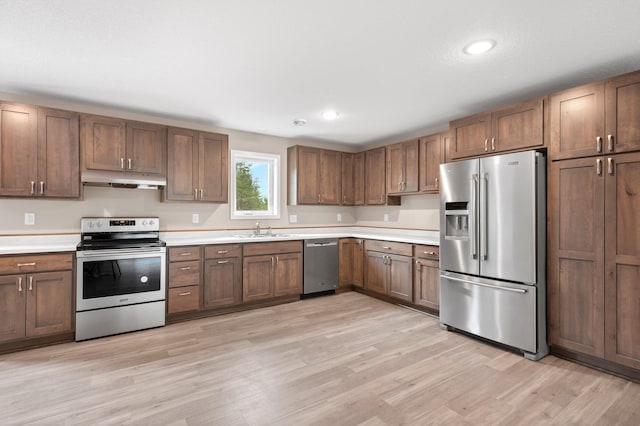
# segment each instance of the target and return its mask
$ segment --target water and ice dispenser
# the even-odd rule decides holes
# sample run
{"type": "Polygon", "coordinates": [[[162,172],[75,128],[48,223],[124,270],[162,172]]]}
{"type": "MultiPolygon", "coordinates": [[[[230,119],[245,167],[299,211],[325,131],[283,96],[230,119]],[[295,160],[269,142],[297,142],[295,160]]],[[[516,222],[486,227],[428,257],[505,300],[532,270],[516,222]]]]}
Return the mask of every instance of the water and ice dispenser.
{"type": "Polygon", "coordinates": [[[469,238],[469,202],[447,202],[445,205],[445,239],[452,239],[463,240],[469,238]]]}

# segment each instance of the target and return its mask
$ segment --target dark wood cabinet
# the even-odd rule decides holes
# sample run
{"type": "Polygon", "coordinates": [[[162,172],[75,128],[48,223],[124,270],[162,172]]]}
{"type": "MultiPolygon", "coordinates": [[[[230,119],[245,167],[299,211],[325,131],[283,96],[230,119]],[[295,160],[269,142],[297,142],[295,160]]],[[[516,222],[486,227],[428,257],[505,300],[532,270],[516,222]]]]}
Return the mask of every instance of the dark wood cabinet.
{"type": "Polygon", "coordinates": [[[241,254],[242,250],[240,244],[232,244],[230,245],[217,245],[205,247],[204,279],[203,300],[203,304],[204,308],[214,308],[214,307],[235,305],[242,302],[242,261],[241,254]]]}
{"type": "Polygon", "coordinates": [[[419,188],[419,142],[418,139],[386,146],[386,194],[401,194],[417,192],[419,188]]]}
{"type": "Polygon", "coordinates": [[[419,245],[414,245],[414,296],[413,301],[414,303],[431,309],[435,311],[439,311],[439,247],[435,246],[419,245]]]}
{"type": "Polygon", "coordinates": [[[288,147],[288,205],[304,204],[315,205],[338,205],[342,203],[342,152],[302,146],[288,147]]]}
{"type": "Polygon", "coordinates": [[[364,239],[353,239],[353,265],[352,280],[352,284],[357,287],[364,287],[364,239]]]}
{"type": "Polygon", "coordinates": [[[543,99],[534,99],[487,112],[453,121],[450,124],[452,134],[447,149],[447,159],[452,160],[483,155],[528,148],[542,147],[544,143],[543,134],[543,99]]]}
{"type": "Polygon", "coordinates": [[[172,247],[168,249],[168,268],[167,313],[172,314],[191,311],[196,311],[200,310],[200,295],[202,286],[201,251],[201,246],[186,246],[184,247],[172,247]]]}
{"type": "Polygon", "coordinates": [[[168,128],[168,152],[167,185],[165,189],[165,200],[176,201],[191,201],[224,203],[228,202],[228,135],[175,128],[168,128]]]}
{"type": "Polygon", "coordinates": [[[342,196],[341,205],[354,205],[355,201],[354,200],[355,183],[354,178],[354,154],[348,153],[341,153],[341,171],[342,175],[341,180],[342,196]]]}
{"type": "Polygon", "coordinates": [[[248,302],[282,296],[292,296],[301,294],[303,290],[302,285],[302,241],[288,241],[287,242],[265,243],[251,243],[243,245],[242,300],[248,302]]]}
{"type": "Polygon", "coordinates": [[[618,153],[636,151],[640,150],[640,71],[610,79],[606,84],[605,91],[605,127],[607,143],[607,153],[614,152],[618,153]]]}
{"type": "Polygon", "coordinates": [[[413,289],[412,246],[408,244],[379,241],[366,240],[365,244],[364,287],[365,289],[399,299],[411,302],[413,299],[413,289]]]}
{"type": "Polygon", "coordinates": [[[368,205],[382,205],[386,204],[386,176],[385,172],[386,164],[385,155],[386,151],[385,147],[365,151],[365,203],[368,205]]]}
{"type": "Polygon", "coordinates": [[[363,287],[363,258],[364,254],[363,245],[363,240],[354,238],[341,238],[339,241],[339,285],[342,287],[349,287],[352,285],[360,287],[363,287]]]}
{"type": "Polygon", "coordinates": [[[164,176],[166,172],[166,128],[162,126],[148,123],[137,122],[108,117],[89,115],[82,114],[81,119],[81,141],[84,151],[83,160],[83,168],[89,170],[96,170],[119,171],[164,176]]]}
{"type": "Polygon", "coordinates": [[[80,194],[78,117],[77,113],[25,105],[0,103],[0,196],[63,198],[79,198],[80,194]]]}
{"type": "Polygon", "coordinates": [[[419,191],[429,193],[438,193],[440,180],[439,169],[440,164],[445,163],[444,154],[444,147],[449,133],[439,133],[432,135],[426,136],[419,138],[419,191]]]}
{"type": "Polygon", "coordinates": [[[354,193],[353,197],[355,206],[360,206],[365,205],[365,152],[354,154],[353,159],[353,189],[354,193]]]}
{"type": "Polygon", "coordinates": [[[73,263],[72,254],[8,256],[0,258],[0,318],[0,342],[72,332],[73,328],[72,316],[75,311],[72,305],[73,295],[73,281],[71,267],[73,263]]]}

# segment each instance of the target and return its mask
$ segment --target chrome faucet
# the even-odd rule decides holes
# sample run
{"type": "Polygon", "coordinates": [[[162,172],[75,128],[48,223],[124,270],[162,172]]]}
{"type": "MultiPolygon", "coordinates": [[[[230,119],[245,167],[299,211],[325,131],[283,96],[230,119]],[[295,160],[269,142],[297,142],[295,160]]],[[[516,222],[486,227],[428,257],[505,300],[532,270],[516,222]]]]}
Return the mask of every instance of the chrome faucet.
{"type": "Polygon", "coordinates": [[[258,221],[255,226],[254,235],[258,236],[262,235],[261,234],[260,222],[258,221]]]}

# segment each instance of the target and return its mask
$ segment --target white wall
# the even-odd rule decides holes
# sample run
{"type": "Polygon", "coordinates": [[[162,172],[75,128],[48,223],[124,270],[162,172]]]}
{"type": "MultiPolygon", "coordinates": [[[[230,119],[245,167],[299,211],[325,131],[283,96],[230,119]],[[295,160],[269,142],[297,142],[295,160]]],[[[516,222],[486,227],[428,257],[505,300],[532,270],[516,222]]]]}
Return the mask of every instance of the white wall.
{"type": "MultiPolygon", "coordinates": [[[[160,190],[138,190],[101,187],[85,187],[83,201],[60,201],[21,199],[0,199],[0,234],[78,233],[80,217],[95,216],[159,216],[163,230],[251,229],[256,220],[230,220],[228,204],[193,203],[183,202],[160,202],[160,190]],[[27,212],[36,214],[36,225],[24,225],[24,216],[27,212]],[[191,224],[192,213],[200,214],[200,224],[191,224]]],[[[392,227],[418,229],[438,229],[438,209],[437,196],[426,195],[403,197],[402,206],[396,207],[286,206],[286,151],[289,146],[300,144],[324,147],[346,151],[358,151],[357,147],[330,145],[302,139],[290,139],[220,128],[187,121],[183,121],[80,104],[25,95],[21,96],[0,93],[0,99],[10,101],[130,119],[228,134],[230,149],[281,154],[281,218],[277,220],[261,220],[261,225],[276,228],[294,226],[356,225],[392,227]],[[294,225],[289,223],[289,214],[297,215],[298,222],[294,225]],[[389,222],[383,222],[383,213],[389,213],[389,222]],[[337,221],[338,212],[342,217],[342,222],[337,221]]]]}

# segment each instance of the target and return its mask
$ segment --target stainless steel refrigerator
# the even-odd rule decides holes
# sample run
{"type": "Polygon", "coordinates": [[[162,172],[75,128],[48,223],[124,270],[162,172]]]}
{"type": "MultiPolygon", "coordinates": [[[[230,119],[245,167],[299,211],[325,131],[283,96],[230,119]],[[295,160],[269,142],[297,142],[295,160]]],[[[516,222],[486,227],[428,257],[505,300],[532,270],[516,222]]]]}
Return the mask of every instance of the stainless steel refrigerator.
{"type": "Polygon", "coordinates": [[[440,320],[443,328],[460,330],[519,349],[529,359],[537,360],[548,354],[546,330],[545,242],[546,238],[546,166],[544,154],[528,151],[444,164],[440,166],[441,185],[440,219],[440,320]]]}

